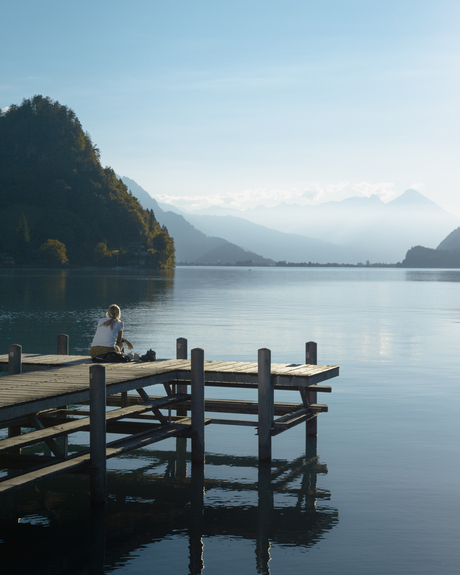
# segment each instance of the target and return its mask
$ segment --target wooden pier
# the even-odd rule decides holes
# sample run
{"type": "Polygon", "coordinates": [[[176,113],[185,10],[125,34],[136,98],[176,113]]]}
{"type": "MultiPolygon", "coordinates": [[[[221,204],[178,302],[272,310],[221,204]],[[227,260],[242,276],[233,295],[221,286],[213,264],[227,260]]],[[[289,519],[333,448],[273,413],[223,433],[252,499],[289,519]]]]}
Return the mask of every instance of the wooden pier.
{"type": "Polygon", "coordinates": [[[106,459],[171,437],[192,439],[192,462],[203,465],[205,458],[205,426],[211,424],[245,425],[258,427],[259,461],[271,461],[272,437],[302,423],[306,423],[306,435],[315,436],[317,415],[328,410],[326,405],[317,403],[317,393],[328,393],[332,389],[322,382],[339,375],[339,367],[316,365],[316,343],[306,343],[306,364],[272,364],[269,349],[258,350],[258,363],[227,361],[205,361],[203,349],[192,349],[191,360],[187,360],[187,340],[177,339],[176,359],[118,364],[93,364],[88,356],[68,356],[68,339],[58,336],[58,355],[21,354],[21,345],[11,345],[7,355],[0,356],[0,369],[10,374],[0,378],[0,427],[8,430],[8,437],[0,441],[0,462],[8,469],[21,469],[22,474],[9,476],[0,481],[0,493],[10,491],[60,473],[85,470],[90,474],[92,504],[103,504],[106,499],[106,459]],[[234,389],[258,389],[258,401],[205,398],[205,387],[222,387],[234,389]],[[90,446],[87,451],[69,455],[67,446],[69,435],[78,431],[90,431],[90,446]],[[300,393],[299,402],[274,402],[275,390],[291,390],[300,393]],[[29,455],[21,449],[45,441],[53,456],[29,455]],[[257,419],[213,418],[205,416],[212,413],[257,415],[257,419]],[[165,392],[161,395],[150,396],[144,388],[159,385],[165,392]],[[124,435],[121,439],[106,444],[106,432],[124,435]]]}

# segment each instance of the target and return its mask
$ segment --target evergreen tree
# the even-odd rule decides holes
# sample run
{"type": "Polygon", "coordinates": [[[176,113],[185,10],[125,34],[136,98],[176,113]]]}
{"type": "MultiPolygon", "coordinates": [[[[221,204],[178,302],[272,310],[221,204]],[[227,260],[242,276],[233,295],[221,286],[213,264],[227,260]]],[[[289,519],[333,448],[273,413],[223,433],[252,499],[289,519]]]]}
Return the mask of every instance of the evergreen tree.
{"type": "Polygon", "coordinates": [[[48,98],[38,95],[24,100],[19,106],[13,105],[5,112],[0,113],[0,216],[5,224],[0,240],[0,251],[8,252],[26,258],[34,258],[38,253],[39,247],[51,237],[65,244],[72,264],[86,264],[94,262],[96,245],[104,243],[110,253],[117,249],[123,255],[125,263],[130,264],[130,251],[135,244],[143,244],[147,250],[154,250],[154,254],[146,258],[146,264],[155,267],[174,267],[174,241],[159,225],[153,213],[145,211],[111,169],[100,166],[100,153],[72,110],[48,98]],[[29,240],[25,242],[28,233],[29,240]]]}

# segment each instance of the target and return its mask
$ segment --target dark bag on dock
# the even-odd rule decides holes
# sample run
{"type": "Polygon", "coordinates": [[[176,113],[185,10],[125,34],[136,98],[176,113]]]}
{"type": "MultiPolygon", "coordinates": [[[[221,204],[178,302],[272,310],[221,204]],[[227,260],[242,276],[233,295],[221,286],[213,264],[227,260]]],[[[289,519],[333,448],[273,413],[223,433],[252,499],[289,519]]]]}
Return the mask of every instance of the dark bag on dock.
{"type": "Polygon", "coordinates": [[[143,361],[156,361],[156,353],[154,350],[150,349],[144,355],[140,356],[140,360],[143,361]]]}
{"type": "Polygon", "coordinates": [[[101,354],[93,358],[92,357],[92,361],[98,363],[123,363],[132,361],[132,359],[125,354],[114,351],[109,351],[109,352],[101,354]]]}

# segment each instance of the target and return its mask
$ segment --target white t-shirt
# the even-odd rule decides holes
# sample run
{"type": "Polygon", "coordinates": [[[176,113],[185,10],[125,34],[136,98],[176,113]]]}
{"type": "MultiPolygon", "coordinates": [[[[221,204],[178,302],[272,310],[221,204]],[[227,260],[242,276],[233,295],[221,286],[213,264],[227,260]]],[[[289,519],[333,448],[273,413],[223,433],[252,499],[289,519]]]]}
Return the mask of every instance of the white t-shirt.
{"type": "Polygon", "coordinates": [[[108,320],[108,318],[104,318],[99,320],[97,329],[91,345],[91,347],[99,346],[110,347],[114,347],[120,331],[123,330],[124,325],[122,321],[116,319],[113,325],[113,329],[109,326],[101,325],[108,320]]]}

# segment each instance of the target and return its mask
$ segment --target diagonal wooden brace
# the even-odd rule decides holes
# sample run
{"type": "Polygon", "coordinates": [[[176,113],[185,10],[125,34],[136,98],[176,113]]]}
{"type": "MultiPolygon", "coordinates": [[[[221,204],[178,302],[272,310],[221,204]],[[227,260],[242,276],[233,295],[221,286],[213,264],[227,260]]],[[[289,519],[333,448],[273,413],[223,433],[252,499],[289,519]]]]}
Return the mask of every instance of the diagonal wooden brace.
{"type": "MultiPolygon", "coordinates": [[[[61,459],[65,459],[65,456],[56,443],[52,438],[47,438],[43,440],[51,451],[56,457],[61,459]]],[[[43,424],[36,415],[32,415],[29,419],[34,427],[38,430],[41,430],[45,428],[43,424]]]]}
{"type": "MultiPolygon", "coordinates": [[[[162,425],[165,425],[169,423],[168,419],[164,416],[158,408],[154,407],[152,407],[152,412],[157,416],[159,420],[162,425]]],[[[150,401],[150,398],[143,388],[137,388],[136,390],[143,400],[146,402],[150,401]]]]}

